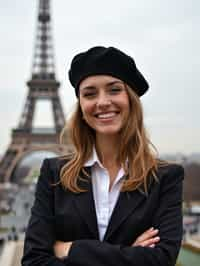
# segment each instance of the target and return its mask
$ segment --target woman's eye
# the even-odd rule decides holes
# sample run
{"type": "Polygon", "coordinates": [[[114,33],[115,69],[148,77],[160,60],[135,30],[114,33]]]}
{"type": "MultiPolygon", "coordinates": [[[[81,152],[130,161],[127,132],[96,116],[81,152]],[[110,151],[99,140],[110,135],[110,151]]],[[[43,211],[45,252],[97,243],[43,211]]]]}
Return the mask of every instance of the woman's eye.
{"type": "Polygon", "coordinates": [[[92,97],[96,95],[96,92],[87,92],[83,94],[83,97],[92,97]]]}
{"type": "Polygon", "coordinates": [[[118,87],[114,86],[116,87],[111,87],[110,91],[112,94],[116,94],[122,91],[122,88],[118,87]]]}

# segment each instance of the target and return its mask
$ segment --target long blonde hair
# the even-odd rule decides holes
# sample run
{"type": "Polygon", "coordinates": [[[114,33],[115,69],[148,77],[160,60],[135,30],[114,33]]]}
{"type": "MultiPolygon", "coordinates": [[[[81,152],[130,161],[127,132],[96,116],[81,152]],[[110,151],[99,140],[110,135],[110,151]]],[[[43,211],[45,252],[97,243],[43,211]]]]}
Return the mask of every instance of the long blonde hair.
{"type": "MultiPolygon", "coordinates": [[[[136,189],[141,189],[146,193],[148,193],[148,177],[152,176],[156,179],[156,173],[159,163],[157,156],[155,147],[153,146],[148,137],[144,126],[142,105],[139,97],[130,87],[126,85],[130,103],[130,114],[123,128],[120,133],[121,135],[121,143],[119,143],[119,149],[118,160],[124,168],[127,177],[122,186],[121,191],[132,191],[136,189]],[[126,163],[128,158],[128,164],[126,163]]],[[[80,177],[80,172],[84,170],[84,164],[91,156],[95,142],[95,131],[84,121],[79,101],[78,101],[75,110],[70,119],[68,126],[64,128],[61,134],[61,143],[65,141],[64,138],[66,130],[69,130],[69,134],[73,143],[75,152],[62,168],[60,174],[60,181],[64,188],[76,193],[82,192],[86,191],[78,186],[78,180],[80,177]]]]}

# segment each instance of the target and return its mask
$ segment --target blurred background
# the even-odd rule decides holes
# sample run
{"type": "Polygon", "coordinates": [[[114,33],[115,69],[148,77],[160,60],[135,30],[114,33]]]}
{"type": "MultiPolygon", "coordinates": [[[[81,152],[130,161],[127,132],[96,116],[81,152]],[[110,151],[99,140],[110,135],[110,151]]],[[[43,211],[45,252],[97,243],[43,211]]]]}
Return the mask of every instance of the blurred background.
{"type": "Polygon", "coordinates": [[[38,0],[4,1],[0,0],[0,30],[1,34],[0,51],[0,118],[1,124],[0,141],[0,264],[5,260],[7,265],[18,266],[22,250],[24,234],[34,196],[34,190],[42,160],[47,157],[52,157],[70,152],[73,148],[68,140],[64,146],[59,144],[59,135],[76,102],[74,91],[68,80],[68,69],[73,56],[77,53],[97,45],[114,46],[131,55],[135,60],[137,65],[150,84],[150,90],[141,98],[145,115],[145,124],[153,143],[156,147],[161,158],[176,161],[184,166],[186,175],[184,183],[184,228],[183,245],[178,260],[178,265],[199,265],[200,261],[200,110],[200,56],[199,52],[200,42],[200,2],[196,0],[187,1],[183,0],[116,1],[112,0],[90,1],[38,0]]]}

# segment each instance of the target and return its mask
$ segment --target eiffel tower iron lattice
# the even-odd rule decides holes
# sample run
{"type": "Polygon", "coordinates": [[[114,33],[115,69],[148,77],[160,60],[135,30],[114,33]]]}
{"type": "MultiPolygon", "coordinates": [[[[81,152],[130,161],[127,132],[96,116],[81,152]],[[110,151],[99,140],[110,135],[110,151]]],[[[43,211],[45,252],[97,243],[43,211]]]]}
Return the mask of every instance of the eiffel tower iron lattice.
{"type": "Polygon", "coordinates": [[[12,182],[12,176],[14,171],[19,163],[25,156],[34,151],[52,151],[60,155],[66,153],[68,149],[70,150],[70,144],[65,146],[59,144],[59,136],[62,128],[64,127],[65,119],[58,92],[60,84],[56,79],[55,72],[53,46],[51,28],[50,0],[39,0],[39,6],[37,20],[37,28],[32,69],[32,77],[27,83],[28,89],[28,93],[23,111],[17,128],[12,130],[12,140],[0,163],[0,182],[12,182]],[[47,100],[51,103],[54,121],[54,128],[33,128],[33,122],[36,106],[36,102],[40,100],[47,100]]]}

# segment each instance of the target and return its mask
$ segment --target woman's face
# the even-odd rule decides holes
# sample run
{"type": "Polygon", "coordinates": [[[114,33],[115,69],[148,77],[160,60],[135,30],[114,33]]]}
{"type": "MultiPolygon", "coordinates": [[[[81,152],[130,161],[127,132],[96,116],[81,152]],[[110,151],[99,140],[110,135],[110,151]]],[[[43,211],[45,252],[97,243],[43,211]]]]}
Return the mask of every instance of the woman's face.
{"type": "Polygon", "coordinates": [[[124,83],[120,80],[114,77],[106,75],[95,75],[84,79],[80,84],[80,104],[83,115],[83,118],[89,126],[95,130],[97,135],[113,135],[118,134],[123,127],[127,120],[129,115],[129,97],[124,83]]]}

